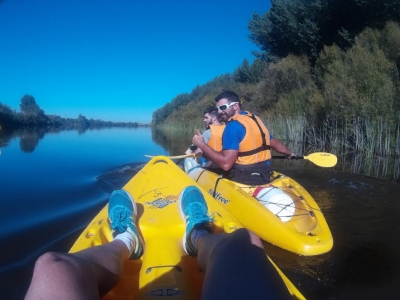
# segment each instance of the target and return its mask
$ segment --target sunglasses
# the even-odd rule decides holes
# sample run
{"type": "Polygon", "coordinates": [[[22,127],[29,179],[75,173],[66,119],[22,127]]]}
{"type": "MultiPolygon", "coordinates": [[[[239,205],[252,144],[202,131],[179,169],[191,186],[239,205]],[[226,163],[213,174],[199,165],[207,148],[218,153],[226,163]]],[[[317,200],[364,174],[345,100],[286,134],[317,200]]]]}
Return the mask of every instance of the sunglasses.
{"type": "Polygon", "coordinates": [[[226,110],[231,106],[238,103],[239,102],[233,102],[226,104],[218,106],[217,105],[218,110],[224,111],[226,110]]]}

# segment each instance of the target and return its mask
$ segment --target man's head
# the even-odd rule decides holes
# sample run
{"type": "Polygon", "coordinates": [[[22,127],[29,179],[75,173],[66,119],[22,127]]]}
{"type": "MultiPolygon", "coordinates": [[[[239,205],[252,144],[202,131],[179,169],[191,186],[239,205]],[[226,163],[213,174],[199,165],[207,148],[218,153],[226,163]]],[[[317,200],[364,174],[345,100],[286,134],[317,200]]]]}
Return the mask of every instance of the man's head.
{"type": "Polygon", "coordinates": [[[207,125],[220,125],[220,120],[219,122],[220,117],[218,113],[218,108],[216,107],[208,107],[204,112],[204,121],[207,125]]]}
{"type": "Polygon", "coordinates": [[[218,95],[215,99],[218,110],[220,117],[221,120],[226,122],[229,118],[233,116],[237,113],[240,113],[241,109],[240,100],[237,94],[233,92],[229,91],[225,91],[218,95]]]}

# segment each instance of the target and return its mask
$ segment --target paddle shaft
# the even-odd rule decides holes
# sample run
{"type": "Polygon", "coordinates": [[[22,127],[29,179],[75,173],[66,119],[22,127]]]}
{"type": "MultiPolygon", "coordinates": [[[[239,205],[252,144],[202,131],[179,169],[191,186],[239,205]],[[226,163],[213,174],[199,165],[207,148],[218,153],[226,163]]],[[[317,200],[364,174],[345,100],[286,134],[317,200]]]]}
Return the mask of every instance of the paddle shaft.
{"type": "MultiPolygon", "coordinates": [[[[297,160],[302,159],[310,161],[318,166],[323,167],[332,167],[336,165],[337,161],[337,157],[334,155],[329,153],[321,152],[315,152],[317,153],[312,153],[306,156],[295,156],[291,157],[287,156],[272,156],[272,159],[284,159],[297,160]]],[[[168,158],[173,159],[179,159],[187,157],[200,157],[202,153],[192,153],[192,154],[173,156],[168,156],[168,158]]],[[[146,155],[144,156],[152,158],[154,156],[146,155]]]]}
{"type": "Polygon", "coordinates": [[[296,160],[300,159],[304,159],[304,156],[297,156],[293,157],[287,156],[272,156],[272,159],[296,159],[296,160]]]}

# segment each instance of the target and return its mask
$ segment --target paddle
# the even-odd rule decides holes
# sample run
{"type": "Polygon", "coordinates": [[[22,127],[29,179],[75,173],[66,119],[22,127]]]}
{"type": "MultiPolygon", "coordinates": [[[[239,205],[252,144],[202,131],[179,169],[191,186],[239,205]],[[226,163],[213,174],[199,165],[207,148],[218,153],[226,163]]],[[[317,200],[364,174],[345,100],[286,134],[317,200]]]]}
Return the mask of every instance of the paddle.
{"type": "MultiPolygon", "coordinates": [[[[334,154],[323,152],[316,152],[310,154],[306,156],[297,156],[290,159],[303,159],[308,160],[312,162],[316,165],[322,167],[331,167],[335,166],[337,162],[337,158],[334,154]]],[[[189,154],[174,156],[166,156],[171,159],[176,159],[190,157],[201,157],[201,153],[196,154],[192,153],[193,154],[189,154]]],[[[272,159],[288,159],[288,156],[272,156],[272,159]]],[[[146,155],[144,156],[151,158],[155,157],[156,156],[146,155]]]]}
{"type": "MultiPolygon", "coordinates": [[[[297,156],[290,159],[303,159],[308,160],[312,162],[316,165],[322,167],[331,167],[335,166],[337,162],[337,158],[334,154],[323,152],[316,152],[310,154],[306,156],[297,156]]],[[[288,157],[286,156],[272,156],[273,159],[288,159],[288,157]]]]}
{"type": "MultiPolygon", "coordinates": [[[[192,153],[190,154],[181,155],[175,156],[166,156],[167,158],[172,159],[177,159],[189,157],[198,158],[202,156],[202,153],[192,153]]],[[[153,158],[156,156],[146,155],[145,156],[145,157],[152,158],[153,158]]]]}

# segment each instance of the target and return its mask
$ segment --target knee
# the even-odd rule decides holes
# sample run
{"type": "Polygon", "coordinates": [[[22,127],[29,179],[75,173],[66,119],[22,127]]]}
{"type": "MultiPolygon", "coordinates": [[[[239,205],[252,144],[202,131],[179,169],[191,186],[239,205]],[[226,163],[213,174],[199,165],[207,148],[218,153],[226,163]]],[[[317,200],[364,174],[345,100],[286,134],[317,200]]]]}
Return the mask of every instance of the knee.
{"type": "Polygon", "coordinates": [[[48,271],[63,267],[70,265],[69,256],[66,254],[59,253],[55,252],[47,252],[39,257],[36,262],[35,265],[35,270],[38,271],[48,271]]]}
{"type": "Polygon", "coordinates": [[[240,228],[232,233],[233,239],[234,240],[238,243],[250,244],[253,245],[263,248],[263,247],[262,243],[260,239],[256,234],[249,230],[244,228],[240,228]]]}
{"type": "Polygon", "coordinates": [[[38,258],[36,262],[36,265],[41,266],[46,266],[51,264],[55,262],[59,262],[63,260],[64,258],[63,259],[64,254],[59,253],[55,252],[49,252],[45,253],[38,258]]]}
{"type": "Polygon", "coordinates": [[[260,248],[263,248],[262,242],[261,240],[256,234],[249,230],[245,229],[244,229],[247,233],[250,239],[250,242],[251,244],[256,246],[260,248]]]}

